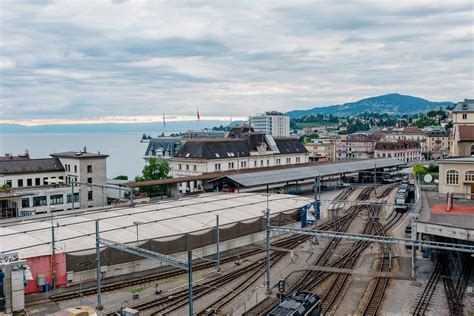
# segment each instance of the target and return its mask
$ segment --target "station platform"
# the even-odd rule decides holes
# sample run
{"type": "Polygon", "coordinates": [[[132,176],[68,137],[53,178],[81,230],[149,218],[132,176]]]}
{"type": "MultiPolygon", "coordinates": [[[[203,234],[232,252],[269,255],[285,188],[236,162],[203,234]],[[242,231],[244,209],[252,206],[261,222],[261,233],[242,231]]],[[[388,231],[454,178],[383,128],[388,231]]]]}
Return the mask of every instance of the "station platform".
{"type": "Polygon", "coordinates": [[[471,200],[461,200],[455,199],[452,208],[447,210],[446,196],[441,196],[436,192],[430,192],[422,191],[422,208],[418,220],[417,231],[420,233],[469,241],[474,241],[474,202],[471,200]]]}

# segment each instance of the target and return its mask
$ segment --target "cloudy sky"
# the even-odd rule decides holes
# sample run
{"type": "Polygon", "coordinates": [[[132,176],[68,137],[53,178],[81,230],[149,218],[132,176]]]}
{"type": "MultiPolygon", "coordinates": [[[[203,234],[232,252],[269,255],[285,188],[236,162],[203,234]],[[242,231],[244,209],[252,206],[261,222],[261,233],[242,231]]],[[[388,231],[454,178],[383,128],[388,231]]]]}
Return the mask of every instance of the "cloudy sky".
{"type": "Polygon", "coordinates": [[[160,1],[92,0],[86,1],[44,0],[40,1],[2,0],[0,30],[0,121],[73,122],[80,120],[106,121],[147,120],[147,116],[158,118],[164,113],[168,116],[194,116],[198,107],[203,117],[241,116],[272,109],[284,111],[353,101],[366,97],[394,92],[413,95],[436,101],[455,101],[474,96],[474,9],[472,1],[293,1],[160,1]]]}

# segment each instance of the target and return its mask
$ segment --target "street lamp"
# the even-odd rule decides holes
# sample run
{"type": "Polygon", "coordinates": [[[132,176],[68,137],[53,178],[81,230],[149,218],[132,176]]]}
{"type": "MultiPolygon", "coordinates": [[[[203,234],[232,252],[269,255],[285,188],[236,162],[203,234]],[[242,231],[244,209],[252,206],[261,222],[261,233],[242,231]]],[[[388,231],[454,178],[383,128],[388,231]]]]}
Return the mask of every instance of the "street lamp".
{"type": "Polygon", "coordinates": [[[138,246],[139,234],[138,227],[139,225],[144,224],[144,222],[134,221],[133,223],[136,227],[136,236],[137,248],[138,246]]]}

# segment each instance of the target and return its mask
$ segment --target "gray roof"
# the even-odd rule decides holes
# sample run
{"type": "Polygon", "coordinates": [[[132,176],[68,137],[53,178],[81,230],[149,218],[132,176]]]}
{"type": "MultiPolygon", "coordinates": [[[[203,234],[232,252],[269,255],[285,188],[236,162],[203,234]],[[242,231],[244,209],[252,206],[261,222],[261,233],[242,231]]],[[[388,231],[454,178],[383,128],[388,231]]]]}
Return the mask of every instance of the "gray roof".
{"type": "Polygon", "coordinates": [[[214,182],[227,179],[237,184],[242,187],[251,187],[268,185],[289,182],[314,178],[318,176],[322,176],[337,175],[341,173],[354,172],[365,170],[373,170],[375,166],[379,168],[393,167],[403,165],[405,165],[395,158],[383,158],[379,159],[373,159],[353,161],[348,162],[332,163],[296,168],[250,173],[245,173],[230,175],[218,178],[211,181],[214,182]]]}
{"type": "Polygon", "coordinates": [[[0,174],[9,174],[32,173],[38,173],[56,171],[64,171],[63,165],[61,163],[58,158],[44,158],[42,159],[32,159],[16,160],[0,161],[0,174]]]}
{"type": "Polygon", "coordinates": [[[93,153],[81,151],[78,152],[74,151],[70,151],[66,152],[62,152],[49,155],[53,157],[64,158],[105,158],[109,157],[108,155],[97,153],[93,153]]]}
{"type": "Polygon", "coordinates": [[[474,163],[474,156],[466,156],[464,157],[452,157],[437,161],[439,162],[437,163],[474,163]]]}
{"type": "Polygon", "coordinates": [[[452,111],[455,112],[474,112],[474,99],[466,99],[462,102],[458,102],[452,111]]]}

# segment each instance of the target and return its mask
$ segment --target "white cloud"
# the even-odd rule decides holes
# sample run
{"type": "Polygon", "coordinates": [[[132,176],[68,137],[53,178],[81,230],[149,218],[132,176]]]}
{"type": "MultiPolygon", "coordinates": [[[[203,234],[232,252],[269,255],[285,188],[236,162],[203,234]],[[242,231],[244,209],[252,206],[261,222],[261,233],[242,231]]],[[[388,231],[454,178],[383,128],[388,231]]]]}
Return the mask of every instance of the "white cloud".
{"type": "Polygon", "coordinates": [[[426,2],[404,1],[358,1],[354,3],[327,1],[234,2],[190,1],[54,1],[28,2],[9,0],[2,3],[0,67],[0,104],[8,104],[0,109],[2,118],[9,120],[34,119],[82,120],[92,117],[160,116],[163,112],[180,116],[192,116],[197,106],[204,116],[242,116],[271,109],[287,111],[292,109],[334,104],[385,93],[397,92],[431,99],[456,101],[474,95],[472,4],[464,1],[434,1],[426,2]]]}
{"type": "Polygon", "coordinates": [[[16,66],[14,61],[8,58],[4,57],[0,57],[0,70],[12,69],[16,66]]]}

